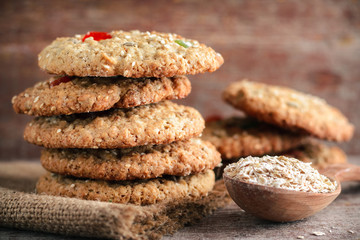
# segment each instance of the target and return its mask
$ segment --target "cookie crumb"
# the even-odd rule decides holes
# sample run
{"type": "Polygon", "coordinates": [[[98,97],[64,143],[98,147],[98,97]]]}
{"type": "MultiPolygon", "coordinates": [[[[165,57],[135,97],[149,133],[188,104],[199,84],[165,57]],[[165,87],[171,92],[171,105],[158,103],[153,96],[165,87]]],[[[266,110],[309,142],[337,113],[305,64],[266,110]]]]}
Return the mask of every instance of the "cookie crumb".
{"type": "Polygon", "coordinates": [[[12,103],[13,105],[15,101],[17,97],[18,96],[13,96],[11,101],[12,103]]]}
{"type": "Polygon", "coordinates": [[[326,234],[323,232],[313,232],[312,235],[319,236],[323,236],[326,234]]]}

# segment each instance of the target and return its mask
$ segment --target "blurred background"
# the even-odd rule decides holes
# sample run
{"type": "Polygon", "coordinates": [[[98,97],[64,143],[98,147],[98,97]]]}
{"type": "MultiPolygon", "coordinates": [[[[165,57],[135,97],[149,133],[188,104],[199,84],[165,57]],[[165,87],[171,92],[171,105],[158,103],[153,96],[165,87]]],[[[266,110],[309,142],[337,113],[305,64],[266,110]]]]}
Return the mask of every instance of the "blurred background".
{"type": "Polygon", "coordinates": [[[339,144],[347,154],[360,154],[360,0],[323,0],[307,1],[285,0],[278,1],[258,0],[231,0],[211,1],[207,0],[141,1],[130,0],[120,1],[114,0],[104,1],[94,0],[72,1],[57,0],[51,1],[40,0],[34,1],[2,0],[0,5],[1,20],[0,25],[0,99],[0,160],[35,159],[40,156],[40,148],[26,143],[22,138],[24,127],[31,117],[15,114],[12,109],[11,98],[36,82],[48,79],[48,75],[40,70],[37,65],[37,54],[57,37],[84,34],[89,31],[129,30],[136,29],[143,31],[152,30],[177,33],[187,38],[195,39],[212,47],[223,55],[225,63],[218,71],[189,77],[192,82],[193,90],[189,97],[180,102],[197,108],[206,117],[213,115],[229,116],[239,113],[221,100],[221,92],[231,82],[245,78],[257,81],[287,86],[321,97],[341,110],[357,128],[354,138],[350,142],[339,144]]]}

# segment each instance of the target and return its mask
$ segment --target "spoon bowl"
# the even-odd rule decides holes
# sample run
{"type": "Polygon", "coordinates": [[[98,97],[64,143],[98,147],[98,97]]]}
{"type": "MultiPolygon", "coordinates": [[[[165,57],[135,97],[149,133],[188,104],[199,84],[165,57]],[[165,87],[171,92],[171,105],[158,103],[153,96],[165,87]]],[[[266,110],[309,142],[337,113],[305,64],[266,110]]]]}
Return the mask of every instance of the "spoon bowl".
{"type": "Polygon", "coordinates": [[[303,219],[316,213],[328,206],[341,192],[341,188],[340,181],[360,180],[360,167],[349,164],[334,164],[319,172],[337,182],[337,187],[334,192],[326,193],[305,192],[265,186],[241,181],[230,177],[224,172],[223,176],[226,187],[231,197],[238,206],[247,212],[252,214],[260,218],[277,222],[289,222],[303,219]]]}

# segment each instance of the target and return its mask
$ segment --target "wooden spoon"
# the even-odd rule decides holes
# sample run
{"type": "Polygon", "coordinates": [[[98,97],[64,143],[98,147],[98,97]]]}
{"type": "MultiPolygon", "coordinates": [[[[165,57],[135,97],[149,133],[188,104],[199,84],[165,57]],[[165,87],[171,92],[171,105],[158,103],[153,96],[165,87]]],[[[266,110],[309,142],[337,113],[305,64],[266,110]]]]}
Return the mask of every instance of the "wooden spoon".
{"type": "Polygon", "coordinates": [[[327,206],[340,194],[341,190],[340,181],[360,181],[360,167],[355,165],[347,164],[333,164],[319,171],[322,174],[333,180],[337,181],[338,185],[335,191],[330,193],[315,193],[290,190],[254,184],[245,182],[231,178],[224,172],[223,176],[226,187],[231,197],[240,208],[260,218],[272,221],[281,222],[287,222],[299,220],[307,217],[313,215],[327,206]]]}

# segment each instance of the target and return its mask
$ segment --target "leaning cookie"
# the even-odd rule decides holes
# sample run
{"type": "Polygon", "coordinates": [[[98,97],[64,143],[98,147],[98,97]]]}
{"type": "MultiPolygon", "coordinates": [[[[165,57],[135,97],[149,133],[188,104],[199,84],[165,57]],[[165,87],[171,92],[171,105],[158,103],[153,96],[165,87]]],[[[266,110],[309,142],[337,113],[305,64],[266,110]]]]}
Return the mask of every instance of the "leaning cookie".
{"type": "Polygon", "coordinates": [[[204,196],[213,189],[215,182],[214,171],[208,170],[203,173],[182,177],[178,177],[170,176],[166,178],[159,178],[148,180],[126,181],[116,181],[90,180],[67,177],[55,174],[47,173],[40,178],[36,186],[37,193],[58,196],[72,197],[81,199],[102,201],[127,204],[146,205],[158,203],[164,201],[176,201],[182,199],[196,199],[204,196]]]}
{"type": "Polygon", "coordinates": [[[156,178],[164,175],[185,176],[205,171],[208,169],[212,169],[221,162],[221,158],[219,154],[211,143],[197,139],[192,139],[185,141],[180,141],[164,145],[148,145],[125,149],[114,149],[110,150],[94,149],[43,149],[41,156],[41,162],[44,168],[51,172],[63,175],[69,175],[80,178],[85,178],[107,180],[127,180],[156,178]]]}
{"type": "Polygon", "coordinates": [[[332,164],[340,164],[347,163],[347,158],[345,153],[339,148],[335,146],[328,146],[324,144],[317,141],[308,141],[300,146],[292,150],[286,151],[283,155],[296,158],[304,162],[311,162],[313,167],[320,169],[332,164]]]}
{"type": "Polygon", "coordinates": [[[120,76],[108,78],[94,78],[86,77],[82,78],[76,77],[71,78],[66,76],[64,77],[53,77],[47,81],[38,83],[33,87],[27,89],[12,99],[13,107],[15,112],[38,116],[48,116],[79,113],[102,111],[112,108],[126,108],[153,103],[165,100],[184,98],[191,92],[191,84],[187,77],[183,76],[178,76],[170,78],[141,78],[137,79],[120,77],[120,76]]]}
{"type": "Polygon", "coordinates": [[[122,31],[113,31],[109,33],[103,33],[91,32],[86,35],[77,35],[74,37],[68,37],[58,38],[49,45],[39,54],[38,59],[40,68],[52,74],[63,74],[71,76],[102,76],[106,77],[118,75],[137,78],[144,77],[171,77],[177,75],[195,74],[214,71],[222,65],[223,61],[222,56],[211,48],[204,45],[195,40],[187,39],[175,34],[165,33],[132,31],[128,32],[122,31]]]}
{"type": "Polygon", "coordinates": [[[352,138],[354,127],[342,113],[337,109],[329,105],[322,99],[284,87],[275,86],[243,80],[229,85],[223,93],[223,99],[235,107],[243,111],[248,115],[256,118],[262,121],[282,127],[294,130],[298,130],[305,132],[322,139],[338,141],[346,141],[352,138]]]}
{"type": "Polygon", "coordinates": [[[25,140],[31,143],[49,148],[126,148],[144,145],[155,144],[166,144],[175,141],[186,140],[200,135],[204,128],[204,120],[198,111],[190,107],[180,105],[167,101],[154,104],[144,105],[127,109],[114,109],[103,112],[45,117],[37,117],[28,124],[25,129],[24,136],[25,140]]]}
{"type": "Polygon", "coordinates": [[[256,120],[252,118],[244,117],[234,117],[215,121],[206,122],[206,127],[201,138],[214,144],[218,151],[220,152],[223,159],[237,158],[250,155],[255,156],[260,156],[266,154],[272,154],[282,152],[300,145],[306,138],[306,136],[290,132],[256,120]]]}

